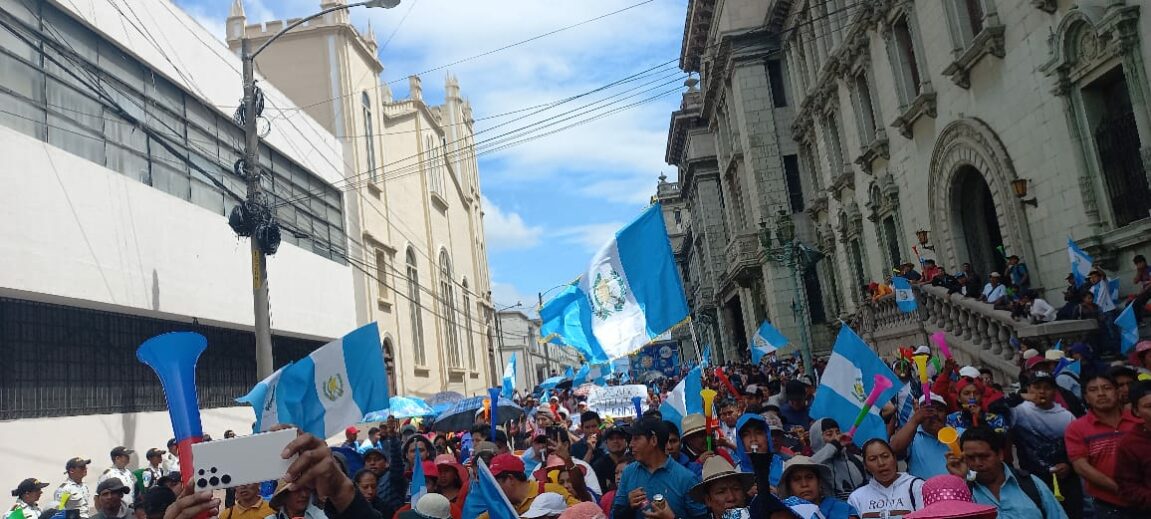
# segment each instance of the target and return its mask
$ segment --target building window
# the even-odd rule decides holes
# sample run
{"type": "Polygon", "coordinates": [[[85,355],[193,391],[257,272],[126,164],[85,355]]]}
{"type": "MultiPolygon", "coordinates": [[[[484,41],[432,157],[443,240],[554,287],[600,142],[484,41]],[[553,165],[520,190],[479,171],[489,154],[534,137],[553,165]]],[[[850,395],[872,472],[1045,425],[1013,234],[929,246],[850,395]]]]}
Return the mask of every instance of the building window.
{"type": "Polygon", "coordinates": [[[471,309],[472,301],[467,279],[463,279],[461,288],[463,308],[463,320],[465,324],[466,339],[468,355],[468,368],[475,371],[477,365],[476,360],[476,356],[471,309]]]}
{"type": "Polygon", "coordinates": [[[885,245],[888,258],[888,264],[894,267],[902,263],[902,255],[899,243],[899,237],[896,224],[893,216],[888,216],[882,220],[882,239],[885,245]]]}
{"type": "Polygon", "coordinates": [[[866,267],[859,237],[854,237],[849,244],[850,268],[855,279],[856,287],[858,291],[853,300],[858,301],[866,295],[865,292],[868,285],[866,267]]]}
{"type": "Polygon", "coordinates": [[[376,273],[376,278],[379,298],[384,299],[388,298],[388,285],[387,280],[389,279],[388,262],[387,253],[377,250],[375,255],[376,273]]]}
{"type": "Polygon", "coordinates": [[[448,353],[449,365],[456,368],[462,367],[462,353],[460,347],[458,324],[456,312],[454,289],[450,260],[446,251],[441,251],[439,258],[440,276],[440,288],[441,316],[444,326],[445,347],[448,353]]]}
{"type": "Polygon", "coordinates": [[[798,213],[803,211],[804,207],[804,200],[800,176],[800,171],[798,157],[795,155],[784,155],[783,159],[786,187],[788,195],[788,200],[791,213],[798,213]]]}
{"type": "Polygon", "coordinates": [[[733,225],[732,226],[735,231],[741,231],[747,228],[747,217],[745,212],[744,197],[738,166],[728,176],[729,189],[732,199],[732,210],[731,217],[733,225]]]}
{"type": "Polygon", "coordinates": [[[374,147],[375,139],[373,128],[371,101],[369,94],[365,91],[362,96],[364,127],[364,139],[366,152],[367,168],[370,173],[371,182],[378,182],[378,173],[376,169],[377,165],[374,147]]]}
{"type": "Polygon", "coordinates": [[[823,127],[823,136],[827,150],[828,164],[833,178],[839,175],[843,166],[847,161],[843,151],[841,136],[841,130],[837,116],[833,112],[825,117],[823,127]]]}
{"type": "Polygon", "coordinates": [[[905,14],[893,24],[891,37],[888,42],[893,60],[893,67],[901,104],[905,106],[911,103],[919,94],[921,79],[912,33],[905,14]]]}
{"type": "Polygon", "coordinates": [[[866,146],[876,139],[878,128],[876,122],[876,116],[869,84],[866,74],[859,74],[852,79],[853,87],[854,102],[862,147],[866,146]]]}
{"type": "Polygon", "coordinates": [[[420,303],[420,290],[416,256],[413,249],[409,248],[406,254],[406,270],[408,285],[408,296],[410,312],[410,325],[412,329],[412,341],[415,364],[419,366],[426,366],[427,362],[422,321],[422,307],[420,303]]]}
{"type": "Polygon", "coordinates": [[[780,60],[768,60],[766,65],[770,88],[774,107],[778,108],[788,106],[782,63],[780,60]]]}
{"type": "Polygon", "coordinates": [[[1140,152],[1142,145],[1123,67],[1118,66],[1084,87],[1081,92],[1087,120],[1095,147],[1099,168],[1116,227],[1122,227],[1134,221],[1148,217],[1151,210],[1151,191],[1148,186],[1148,180],[1140,152]]]}
{"type": "Polygon", "coordinates": [[[946,0],[955,41],[953,42],[957,51],[961,51],[971,45],[977,35],[983,31],[986,12],[983,4],[984,0],[946,0]]]}
{"type": "Polygon", "coordinates": [[[810,322],[814,324],[827,323],[827,313],[824,305],[823,296],[823,292],[818,272],[816,268],[808,268],[804,273],[803,277],[805,294],[807,300],[810,322]]]}

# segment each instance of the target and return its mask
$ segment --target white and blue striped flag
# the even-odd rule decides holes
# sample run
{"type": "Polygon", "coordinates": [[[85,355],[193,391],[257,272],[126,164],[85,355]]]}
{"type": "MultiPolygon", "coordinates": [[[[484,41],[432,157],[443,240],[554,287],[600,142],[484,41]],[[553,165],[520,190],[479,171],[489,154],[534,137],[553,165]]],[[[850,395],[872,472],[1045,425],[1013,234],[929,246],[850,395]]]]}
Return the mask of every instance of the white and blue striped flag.
{"type": "Polygon", "coordinates": [[[1093,258],[1084,251],[1068,236],[1068,251],[1071,268],[1071,273],[1073,276],[1077,287],[1081,286],[1085,283],[1094,263],[1093,258]]]}
{"type": "Polygon", "coordinates": [[[513,353],[510,358],[508,363],[505,368],[502,378],[502,391],[501,395],[505,398],[511,399],[514,395],[516,380],[517,361],[515,352],[513,353]]]}
{"type": "Polygon", "coordinates": [[[811,406],[810,415],[832,418],[847,429],[853,424],[875,384],[874,378],[877,374],[891,380],[893,386],[881,394],[876,403],[857,430],[854,441],[859,446],[873,438],[888,439],[886,428],[878,410],[897,393],[903,385],[883,360],[849,327],[842,326],[811,406]]]}
{"type": "Polygon", "coordinates": [[[910,283],[906,278],[899,276],[892,278],[895,300],[900,311],[904,313],[911,313],[917,311],[917,302],[910,283]]]}
{"type": "Polygon", "coordinates": [[[367,412],[388,408],[390,404],[387,375],[382,353],[377,325],[373,322],[319,348],[306,357],[281,369],[255,386],[249,393],[236,401],[251,404],[255,412],[258,431],[265,431],[278,424],[294,424],[304,431],[322,438],[328,438],[344,430],[347,426],[361,421],[367,412]]]}
{"type": "Polygon", "coordinates": [[[703,402],[701,392],[703,388],[701,367],[697,366],[689,371],[681,381],[677,384],[660,405],[659,409],[665,421],[669,421],[679,426],[684,416],[691,414],[703,414],[703,402]]]}
{"type": "Polygon", "coordinates": [[[1122,354],[1128,354],[1139,340],[1138,325],[1134,312],[1135,304],[1131,302],[1119,315],[1115,321],[1116,326],[1120,329],[1121,347],[1122,354]]]}
{"type": "Polygon", "coordinates": [[[762,358],[766,355],[773,353],[782,348],[788,345],[789,341],[785,336],[768,321],[765,320],[759,327],[756,333],[752,338],[750,351],[753,364],[759,364],[762,358]]]}
{"type": "Polygon", "coordinates": [[[1115,309],[1119,296],[1119,289],[1120,283],[1118,279],[1105,279],[1090,288],[1090,290],[1093,295],[1095,304],[1099,307],[1100,312],[1106,313],[1115,309]]]}
{"type": "Polygon", "coordinates": [[[576,348],[590,362],[596,363],[619,358],[637,350],[687,318],[688,309],[681,281],[675,264],[660,205],[654,203],[634,221],[618,231],[615,236],[594,255],[584,275],[541,308],[542,332],[545,336],[558,335],[564,344],[576,348]]]}

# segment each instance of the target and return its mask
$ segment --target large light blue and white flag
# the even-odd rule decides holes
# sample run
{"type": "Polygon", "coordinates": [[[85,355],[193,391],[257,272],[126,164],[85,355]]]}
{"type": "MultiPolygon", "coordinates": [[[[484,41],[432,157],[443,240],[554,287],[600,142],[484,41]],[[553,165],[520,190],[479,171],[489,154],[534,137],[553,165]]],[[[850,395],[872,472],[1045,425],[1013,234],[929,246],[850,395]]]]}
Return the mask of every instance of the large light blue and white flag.
{"type": "Polygon", "coordinates": [[[513,353],[510,358],[508,363],[505,368],[502,379],[502,396],[505,398],[512,398],[514,394],[516,382],[517,361],[515,352],[513,353]]]}
{"type": "Polygon", "coordinates": [[[764,356],[775,352],[788,344],[788,339],[779,332],[770,322],[765,320],[759,327],[751,342],[751,355],[753,364],[758,364],[764,356]]]}
{"type": "Polygon", "coordinates": [[[1120,329],[1121,345],[1121,353],[1128,354],[1139,340],[1138,323],[1135,317],[1134,312],[1135,303],[1131,303],[1119,315],[1115,321],[1116,326],[1120,329]]]}
{"type": "Polygon", "coordinates": [[[905,277],[897,276],[892,278],[894,294],[897,305],[900,311],[904,313],[911,313],[917,311],[917,302],[910,283],[905,277]]]}
{"type": "Polygon", "coordinates": [[[320,438],[327,438],[339,433],[348,426],[358,422],[369,412],[389,407],[390,403],[387,376],[376,323],[370,323],[314,351],[308,356],[283,368],[259,383],[246,395],[236,400],[251,404],[256,414],[257,431],[265,431],[277,424],[292,424],[320,438]]]}
{"type": "Polygon", "coordinates": [[[1094,263],[1093,258],[1084,251],[1068,236],[1068,251],[1071,269],[1071,273],[1074,278],[1076,286],[1081,286],[1085,283],[1094,263]]]}
{"type": "Polygon", "coordinates": [[[499,486],[487,465],[482,459],[476,459],[476,475],[472,478],[468,493],[464,503],[462,517],[475,518],[487,511],[490,519],[519,519],[519,515],[499,486]]]}
{"type": "Polygon", "coordinates": [[[578,349],[590,362],[619,358],[639,349],[656,337],[682,322],[689,314],[681,282],[674,260],[660,205],[654,203],[634,221],[623,228],[594,255],[586,271],[572,289],[563,291],[541,309],[542,329],[546,336],[555,334],[561,337],[563,343],[578,349]]]}
{"type": "Polygon", "coordinates": [[[811,406],[810,415],[832,418],[848,429],[854,423],[874,385],[874,376],[879,375],[892,381],[892,387],[882,393],[857,430],[854,440],[858,446],[873,438],[888,439],[886,428],[878,410],[899,392],[903,385],[883,360],[865,344],[863,340],[849,327],[842,326],[811,406]]]}
{"type": "Polygon", "coordinates": [[[670,421],[678,427],[685,415],[703,413],[703,401],[700,393],[703,389],[701,367],[697,366],[689,371],[681,381],[677,384],[660,405],[659,409],[665,421],[670,421]]]}
{"type": "Polygon", "coordinates": [[[573,387],[577,387],[587,382],[590,370],[590,366],[585,363],[580,368],[576,373],[573,378],[573,387]]]}

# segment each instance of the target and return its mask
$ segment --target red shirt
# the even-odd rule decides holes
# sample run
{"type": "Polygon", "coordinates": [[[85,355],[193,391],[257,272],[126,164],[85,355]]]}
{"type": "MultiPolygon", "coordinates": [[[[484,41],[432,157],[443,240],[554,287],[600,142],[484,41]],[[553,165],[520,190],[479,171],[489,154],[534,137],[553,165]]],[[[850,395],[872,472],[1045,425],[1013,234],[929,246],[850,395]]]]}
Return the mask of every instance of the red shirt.
{"type": "MultiPolygon", "coordinates": [[[[1077,459],[1086,458],[1090,465],[1109,477],[1114,478],[1118,456],[1118,445],[1121,438],[1127,433],[1141,427],[1143,422],[1124,409],[1117,427],[1113,427],[1098,420],[1093,411],[1089,411],[1086,415],[1073,421],[1065,430],[1065,441],[1068,458],[1073,461],[1077,459]]],[[[1092,496],[1115,506],[1126,507],[1128,502],[1121,496],[1097,487],[1088,480],[1087,492],[1092,496]]]]}

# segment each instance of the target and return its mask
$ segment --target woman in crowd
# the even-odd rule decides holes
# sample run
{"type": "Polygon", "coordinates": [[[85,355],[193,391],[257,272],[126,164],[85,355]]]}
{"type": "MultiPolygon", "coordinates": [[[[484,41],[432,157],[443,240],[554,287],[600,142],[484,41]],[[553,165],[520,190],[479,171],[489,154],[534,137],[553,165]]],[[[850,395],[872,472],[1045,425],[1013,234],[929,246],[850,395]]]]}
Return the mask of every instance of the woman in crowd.
{"type": "Polygon", "coordinates": [[[785,464],[778,492],[780,498],[795,496],[817,505],[823,516],[827,519],[859,519],[859,514],[851,505],[835,497],[832,482],[832,473],[827,465],[818,463],[805,456],[796,456],[785,464]]]}
{"type": "Polygon", "coordinates": [[[861,517],[878,517],[901,518],[923,506],[922,493],[923,480],[905,473],[898,471],[895,453],[887,441],[880,439],[873,439],[864,444],[863,449],[864,464],[872,479],[864,486],[854,491],[848,499],[848,504],[855,508],[861,517]]]}

